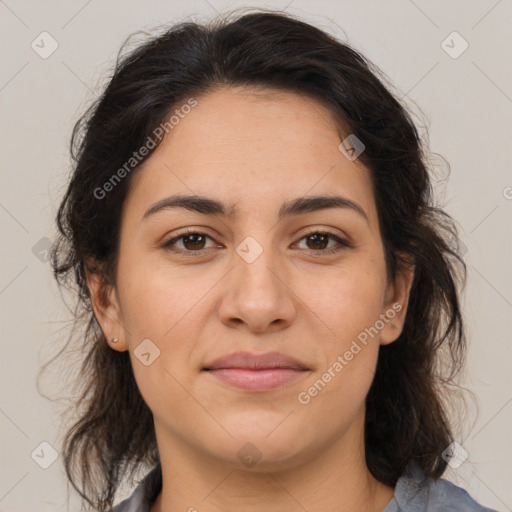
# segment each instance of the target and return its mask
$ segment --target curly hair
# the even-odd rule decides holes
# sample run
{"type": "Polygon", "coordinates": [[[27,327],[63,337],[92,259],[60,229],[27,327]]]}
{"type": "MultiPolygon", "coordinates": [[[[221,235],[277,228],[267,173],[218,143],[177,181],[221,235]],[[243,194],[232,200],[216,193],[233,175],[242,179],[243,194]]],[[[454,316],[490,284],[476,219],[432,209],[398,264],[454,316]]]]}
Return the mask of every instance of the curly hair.
{"type": "Polygon", "coordinates": [[[109,511],[120,483],[141,464],[151,465],[159,461],[152,414],[136,386],[128,352],[116,352],[109,347],[95,317],[86,280],[86,270],[99,272],[104,284],[116,283],[121,213],[131,178],[156,148],[158,144],[111,191],[107,200],[102,200],[97,191],[133,154],[180,103],[225,85],[284,90],[306,95],[326,104],[345,129],[365,143],[365,151],[358,157],[371,173],[389,279],[393,279],[403,264],[413,261],[415,272],[403,331],[395,342],[380,348],[374,379],[366,399],[365,434],[365,455],[368,468],[378,480],[392,487],[410,462],[415,460],[430,478],[440,478],[447,465],[441,454],[453,439],[444,391],[462,367],[467,346],[459,295],[466,278],[466,267],[457,249],[457,231],[454,220],[434,203],[425,146],[405,105],[385,82],[382,71],[351,47],[315,27],[288,14],[261,10],[231,19],[229,15],[208,23],[180,22],[149,38],[125,55],[119,54],[114,71],[104,91],[75,125],[71,139],[72,173],[56,217],[58,236],[50,252],[53,272],[59,286],[70,285],[76,300],[74,332],[86,354],[79,373],[80,395],[75,401],[80,410],[78,419],[66,433],[63,450],[67,477],[84,500],[97,511],[109,511]]]}

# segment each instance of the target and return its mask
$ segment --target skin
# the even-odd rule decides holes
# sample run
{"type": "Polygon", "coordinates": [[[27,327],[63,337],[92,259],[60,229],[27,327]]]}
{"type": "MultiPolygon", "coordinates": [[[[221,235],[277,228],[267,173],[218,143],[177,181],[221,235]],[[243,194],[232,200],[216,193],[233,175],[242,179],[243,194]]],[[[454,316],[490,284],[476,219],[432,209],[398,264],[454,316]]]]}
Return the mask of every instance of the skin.
{"type": "Polygon", "coordinates": [[[163,490],[150,512],[202,511],[381,511],[393,496],[393,489],[377,481],[366,468],[364,453],[364,402],[374,375],[379,348],[396,340],[402,330],[413,274],[411,268],[400,271],[394,283],[388,281],[370,173],[358,159],[350,161],[337,149],[343,136],[330,110],[318,102],[290,92],[221,88],[197,98],[199,104],[179,122],[132,178],[122,213],[119,264],[115,287],[106,287],[98,274],[87,274],[95,313],[107,339],[120,338],[112,350],[129,351],[137,384],[153,415],[163,474],[163,490]],[[279,351],[294,357],[310,368],[301,377],[274,390],[254,393],[227,386],[201,369],[213,359],[239,350],[251,352],[279,351]],[[297,395],[314,384],[351,345],[352,341],[396,303],[403,307],[306,406],[298,402],[297,395]],[[166,209],[141,220],[147,209],[157,201],[177,193],[204,195],[238,207],[238,216],[234,219],[179,209],[166,209]],[[295,215],[278,221],[277,214],[283,202],[302,196],[337,194],[350,199],[362,207],[368,219],[349,208],[334,208],[295,215]],[[133,353],[143,339],[151,339],[161,355],[146,367],[133,353]],[[250,264],[235,251],[248,235],[255,239],[264,252],[250,264]],[[175,252],[161,245],[190,227],[208,235],[198,246],[181,237],[175,244],[175,252]],[[307,239],[308,230],[327,231],[353,244],[351,248],[340,246],[333,237],[319,247],[307,239]],[[262,458],[250,468],[236,455],[250,441],[262,458]],[[330,255],[324,250],[337,247],[342,250],[330,255]]]}

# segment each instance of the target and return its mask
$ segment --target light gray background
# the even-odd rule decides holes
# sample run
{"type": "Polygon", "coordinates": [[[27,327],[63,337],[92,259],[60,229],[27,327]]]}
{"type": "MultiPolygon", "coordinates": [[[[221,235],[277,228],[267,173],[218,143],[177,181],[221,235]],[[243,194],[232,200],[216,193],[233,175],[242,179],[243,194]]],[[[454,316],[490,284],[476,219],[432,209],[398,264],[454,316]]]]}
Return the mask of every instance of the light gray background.
{"type": "MultiPolygon", "coordinates": [[[[73,123],[99,90],[123,40],[134,31],[192,18],[202,20],[242,5],[287,9],[355,46],[386,72],[414,110],[416,104],[427,117],[432,150],[446,158],[451,166],[450,179],[435,186],[441,201],[458,222],[465,246],[469,273],[464,305],[471,337],[466,384],[475,394],[480,408],[476,417],[472,409],[459,440],[470,456],[459,468],[447,471],[446,477],[464,487],[479,501],[500,511],[512,511],[512,452],[511,319],[512,304],[511,269],[511,232],[512,196],[511,153],[512,61],[511,0],[453,1],[400,0],[392,1],[282,1],[254,3],[197,0],[185,3],[172,1],[38,1],[0,0],[1,69],[0,73],[1,131],[1,176],[0,213],[1,237],[0,298],[2,319],[0,421],[1,449],[0,512],[66,511],[67,486],[60,457],[45,471],[30,456],[43,463],[51,454],[45,442],[60,450],[59,406],[40,396],[35,386],[38,369],[64,342],[70,317],[62,303],[44,256],[44,239],[54,239],[54,218],[64,187],[69,166],[68,143],[73,123]],[[43,30],[49,32],[60,46],[51,56],[44,60],[30,46],[43,30]],[[441,44],[454,30],[468,42],[469,48],[456,59],[449,56],[441,44]]],[[[42,388],[48,394],[61,379],[58,374],[42,388]]],[[[460,49],[460,41],[448,39],[448,44],[460,49]]],[[[78,510],[77,501],[71,499],[71,510],[78,510]]]]}

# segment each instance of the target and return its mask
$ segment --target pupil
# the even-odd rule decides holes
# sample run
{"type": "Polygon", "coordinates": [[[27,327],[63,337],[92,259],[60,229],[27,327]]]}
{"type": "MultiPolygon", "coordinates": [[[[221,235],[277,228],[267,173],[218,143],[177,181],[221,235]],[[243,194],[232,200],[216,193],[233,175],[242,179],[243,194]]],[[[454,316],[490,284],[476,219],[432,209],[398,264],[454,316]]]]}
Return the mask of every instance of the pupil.
{"type": "MultiPolygon", "coordinates": [[[[315,247],[325,248],[326,241],[328,237],[322,234],[316,234],[308,236],[310,242],[312,242],[315,247]]],[[[203,238],[202,235],[195,234],[191,235],[187,235],[185,238],[185,245],[190,242],[192,246],[196,247],[202,242],[201,238],[203,238]]]]}
{"type": "MultiPolygon", "coordinates": [[[[320,248],[325,248],[325,240],[327,239],[326,235],[320,234],[310,235],[309,240],[311,241],[314,239],[318,239],[320,236],[323,240],[323,244],[322,242],[319,243],[323,246],[320,248]]],[[[318,243],[315,243],[315,245],[318,249],[318,243]]]]}
{"type": "Polygon", "coordinates": [[[202,235],[194,234],[193,235],[189,235],[184,239],[187,241],[193,240],[192,241],[192,245],[195,247],[202,242],[197,240],[199,237],[199,239],[202,238],[202,235]]]}

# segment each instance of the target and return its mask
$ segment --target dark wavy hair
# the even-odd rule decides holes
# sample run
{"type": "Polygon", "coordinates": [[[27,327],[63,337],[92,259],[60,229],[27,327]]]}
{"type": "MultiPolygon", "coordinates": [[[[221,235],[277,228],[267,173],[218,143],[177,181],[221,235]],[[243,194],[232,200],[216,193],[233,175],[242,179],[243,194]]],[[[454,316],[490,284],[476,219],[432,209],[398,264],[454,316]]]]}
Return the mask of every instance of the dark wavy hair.
{"type": "Polygon", "coordinates": [[[288,14],[260,9],[254,12],[226,16],[204,24],[183,21],[147,38],[125,54],[120,53],[106,88],[74,127],[71,143],[73,167],[68,186],[57,214],[58,235],[51,250],[51,266],[59,287],[75,290],[74,328],[67,343],[76,336],[80,349],[86,353],[76,382],[81,391],[75,399],[79,416],[65,434],[63,453],[66,473],[75,490],[97,511],[110,510],[120,483],[138,467],[159,463],[152,414],[136,386],[128,352],[116,352],[109,347],[94,315],[85,270],[100,273],[104,286],[115,284],[122,207],[131,180],[141,163],[114,187],[105,201],[94,192],[111,178],[178,105],[222,86],[239,86],[290,91],[316,99],[326,105],[341,123],[341,129],[358,137],[366,146],[359,158],[371,172],[389,279],[394,279],[400,266],[413,261],[415,274],[403,331],[395,342],[380,348],[375,376],[366,400],[365,441],[366,464],[376,479],[392,487],[411,461],[416,461],[430,478],[440,478],[447,465],[441,454],[453,440],[445,391],[462,367],[467,346],[459,296],[466,280],[466,267],[458,251],[457,228],[452,218],[435,204],[425,145],[406,107],[387,81],[383,72],[347,44],[288,14]]]}

